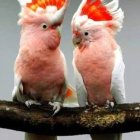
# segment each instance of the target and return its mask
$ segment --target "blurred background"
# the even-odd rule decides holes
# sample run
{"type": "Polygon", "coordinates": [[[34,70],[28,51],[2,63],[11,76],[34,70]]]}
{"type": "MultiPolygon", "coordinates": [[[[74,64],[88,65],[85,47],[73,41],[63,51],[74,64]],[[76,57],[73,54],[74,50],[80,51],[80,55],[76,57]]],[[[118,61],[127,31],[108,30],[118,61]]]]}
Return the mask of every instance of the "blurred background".
{"type": "MultiPolygon", "coordinates": [[[[126,66],[125,78],[126,88],[126,92],[127,102],[140,102],[140,95],[139,91],[140,83],[140,15],[139,17],[140,11],[140,0],[120,0],[120,6],[125,13],[124,27],[121,32],[117,34],[117,40],[121,47],[123,52],[123,55],[126,66]]],[[[0,0],[0,100],[11,100],[11,92],[13,88],[13,67],[16,56],[18,52],[19,46],[20,32],[20,28],[17,24],[18,16],[19,11],[20,13],[20,7],[17,0],[0,0]]],[[[65,17],[65,21],[63,27],[63,36],[61,45],[64,53],[66,57],[68,66],[69,79],[70,83],[74,86],[74,77],[72,65],[72,57],[73,45],[71,39],[71,29],[70,27],[71,19],[79,4],[82,0],[71,0],[69,8],[65,17]]],[[[6,140],[10,139],[19,140],[24,140],[24,133],[20,132],[3,129],[0,129],[0,140],[6,140]]],[[[135,132],[133,133],[128,133],[123,135],[123,140],[140,140],[140,132],[135,132]]],[[[63,137],[59,137],[59,140],[69,140],[73,139],[74,140],[78,139],[83,140],[90,140],[90,138],[87,134],[83,136],[63,137]]]]}

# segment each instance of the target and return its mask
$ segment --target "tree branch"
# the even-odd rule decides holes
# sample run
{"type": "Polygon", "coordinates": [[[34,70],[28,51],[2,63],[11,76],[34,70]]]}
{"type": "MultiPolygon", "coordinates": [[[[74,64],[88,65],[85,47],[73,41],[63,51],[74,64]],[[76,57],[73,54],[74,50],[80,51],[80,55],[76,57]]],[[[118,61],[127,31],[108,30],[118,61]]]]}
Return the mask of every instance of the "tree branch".
{"type": "Polygon", "coordinates": [[[123,133],[135,131],[140,131],[140,103],[129,104],[117,105],[113,111],[110,111],[110,110],[103,107],[91,108],[85,107],[87,108],[63,108],[57,115],[52,117],[53,112],[52,111],[52,107],[48,105],[48,106],[42,105],[44,106],[36,106],[32,105],[30,109],[28,108],[23,104],[4,101],[0,101],[0,127],[10,129],[27,132],[34,133],[52,135],[63,136],[84,134],[105,133],[114,133],[123,132],[123,133]]]}

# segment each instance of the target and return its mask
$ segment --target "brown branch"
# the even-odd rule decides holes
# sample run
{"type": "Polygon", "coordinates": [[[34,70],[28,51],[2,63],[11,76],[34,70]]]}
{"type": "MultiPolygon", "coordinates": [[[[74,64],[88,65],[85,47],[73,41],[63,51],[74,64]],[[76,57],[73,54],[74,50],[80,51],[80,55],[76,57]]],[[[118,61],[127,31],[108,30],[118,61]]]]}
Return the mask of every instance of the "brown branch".
{"type": "Polygon", "coordinates": [[[103,107],[102,108],[96,107],[98,108],[63,108],[56,116],[52,117],[52,108],[49,106],[32,106],[29,110],[25,105],[17,103],[10,102],[4,101],[0,101],[0,127],[2,128],[6,128],[15,130],[41,134],[56,135],[61,136],[72,135],[85,134],[104,133],[121,132],[126,133],[124,132],[140,131],[140,103],[130,104],[117,105],[114,111],[110,111],[110,110],[103,107]]]}

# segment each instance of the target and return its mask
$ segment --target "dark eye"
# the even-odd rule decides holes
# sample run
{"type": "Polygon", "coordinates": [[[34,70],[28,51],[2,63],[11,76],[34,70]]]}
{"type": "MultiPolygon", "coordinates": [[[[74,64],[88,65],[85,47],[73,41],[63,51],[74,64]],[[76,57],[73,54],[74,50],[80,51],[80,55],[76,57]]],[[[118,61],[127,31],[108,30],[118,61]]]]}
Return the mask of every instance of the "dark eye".
{"type": "Polygon", "coordinates": [[[85,32],[84,35],[87,36],[90,34],[87,32],[85,32]]]}
{"type": "Polygon", "coordinates": [[[41,24],[41,28],[43,29],[47,29],[48,27],[46,23],[42,23],[44,24],[41,24]]]}

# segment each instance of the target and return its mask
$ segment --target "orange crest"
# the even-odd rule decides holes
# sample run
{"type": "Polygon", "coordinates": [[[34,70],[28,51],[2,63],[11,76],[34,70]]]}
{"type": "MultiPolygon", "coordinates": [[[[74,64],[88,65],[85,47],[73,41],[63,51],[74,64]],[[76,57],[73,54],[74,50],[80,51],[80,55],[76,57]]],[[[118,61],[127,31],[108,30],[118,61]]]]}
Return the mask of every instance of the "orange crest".
{"type": "Polygon", "coordinates": [[[88,17],[89,18],[94,20],[95,21],[103,21],[112,20],[113,18],[113,17],[108,10],[103,4],[101,0],[93,0],[95,1],[91,0],[87,0],[87,1],[86,3],[82,9],[81,15],[87,15],[88,17]]]}
{"type": "Polygon", "coordinates": [[[58,10],[62,7],[63,7],[63,6],[65,2],[65,0],[32,0],[32,2],[31,3],[27,3],[26,6],[31,9],[31,10],[36,11],[38,7],[40,7],[44,9],[46,9],[47,6],[56,6],[58,10]]]}

